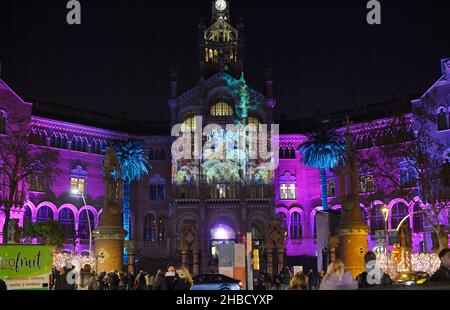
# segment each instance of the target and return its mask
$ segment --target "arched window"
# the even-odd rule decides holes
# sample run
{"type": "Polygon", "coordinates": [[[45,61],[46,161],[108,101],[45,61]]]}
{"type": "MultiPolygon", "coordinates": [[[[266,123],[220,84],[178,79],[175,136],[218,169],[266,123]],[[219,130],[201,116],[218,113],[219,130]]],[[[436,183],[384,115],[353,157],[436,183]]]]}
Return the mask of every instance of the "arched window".
{"type": "Polygon", "coordinates": [[[144,242],[145,241],[155,241],[156,238],[155,217],[152,213],[147,213],[144,218],[143,233],[144,242]]]}
{"type": "Polygon", "coordinates": [[[67,137],[61,135],[57,133],[53,133],[51,137],[50,144],[50,146],[56,148],[60,148],[65,149],[67,146],[67,137]]]}
{"type": "Polygon", "coordinates": [[[251,229],[252,235],[252,239],[255,240],[264,240],[264,236],[261,229],[256,225],[252,225],[251,229]]]}
{"type": "Polygon", "coordinates": [[[165,241],[166,240],[165,227],[166,229],[167,216],[163,214],[160,214],[158,220],[158,241],[161,242],[165,241]]]}
{"type": "Polygon", "coordinates": [[[103,147],[105,143],[99,140],[95,139],[92,141],[92,150],[91,148],[92,153],[97,154],[102,154],[103,147]]]}
{"type": "Polygon", "coordinates": [[[394,205],[391,210],[391,225],[392,229],[396,229],[399,224],[409,213],[408,211],[408,207],[403,203],[399,202],[394,205]]]}
{"type": "Polygon", "coordinates": [[[87,152],[87,142],[86,138],[82,138],[81,141],[81,147],[80,151],[85,152],[87,152]]]}
{"type": "Polygon", "coordinates": [[[224,102],[219,102],[212,106],[210,112],[211,116],[222,117],[229,116],[233,116],[233,110],[231,107],[231,106],[224,102]]]}
{"type": "Polygon", "coordinates": [[[78,234],[79,238],[84,240],[89,239],[89,226],[91,227],[91,231],[95,230],[94,229],[94,216],[92,212],[90,210],[84,209],[79,215],[78,234]]]}
{"type": "Polygon", "coordinates": [[[184,116],[184,120],[182,126],[182,131],[187,132],[195,132],[196,130],[196,123],[195,114],[193,113],[188,113],[184,116]]]}
{"type": "Polygon", "coordinates": [[[256,130],[258,130],[260,123],[260,122],[257,118],[253,117],[249,117],[248,120],[248,125],[254,125],[256,130]]]}
{"type": "Polygon", "coordinates": [[[298,240],[302,239],[302,231],[301,218],[301,214],[298,212],[296,211],[291,214],[290,227],[290,239],[293,240],[298,240]]]}
{"type": "Polygon", "coordinates": [[[374,176],[370,174],[371,175],[368,175],[360,176],[360,192],[363,193],[370,193],[375,191],[375,185],[374,176]]]}
{"type": "MultiPolygon", "coordinates": [[[[424,230],[424,225],[423,220],[424,214],[422,213],[417,213],[413,215],[413,224],[414,232],[423,232],[424,230]]],[[[417,202],[414,206],[414,212],[422,211],[422,209],[417,202]]]]}
{"type": "Polygon", "coordinates": [[[438,129],[436,130],[440,131],[445,130],[449,128],[448,125],[447,114],[444,107],[443,109],[443,107],[439,109],[437,115],[437,123],[438,129]]]}
{"type": "Polygon", "coordinates": [[[59,211],[58,217],[58,221],[63,228],[66,234],[66,238],[69,240],[73,240],[75,236],[75,235],[74,214],[72,210],[68,208],[64,208],[59,211]]]}
{"type": "Polygon", "coordinates": [[[52,209],[48,206],[43,206],[38,210],[36,220],[38,223],[42,223],[54,220],[54,214],[52,209]]]}
{"type": "Polygon", "coordinates": [[[380,205],[375,205],[377,206],[373,206],[370,212],[371,228],[371,234],[374,235],[377,230],[384,230],[385,228],[385,220],[383,214],[381,210],[382,206],[380,205]]]}
{"type": "Polygon", "coordinates": [[[32,223],[32,212],[30,207],[26,206],[24,211],[23,226],[24,228],[32,223]]]}
{"type": "Polygon", "coordinates": [[[286,214],[283,212],[279,212],[277,215],[279,222],[280,220],[281,226],[286,227],[286,214]]]}

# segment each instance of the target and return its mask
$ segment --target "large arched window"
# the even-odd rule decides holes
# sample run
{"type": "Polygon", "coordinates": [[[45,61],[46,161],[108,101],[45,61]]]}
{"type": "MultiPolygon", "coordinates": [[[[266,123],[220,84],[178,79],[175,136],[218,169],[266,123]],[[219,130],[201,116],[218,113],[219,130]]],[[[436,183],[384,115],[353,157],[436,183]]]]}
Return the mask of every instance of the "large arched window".
{"type": "Polygon", "coordinates": [[[58,217],[58,221],[64,230],[66,234],[66,238],[69,240],[73,240],[75,236],[74,215],[73,211],[68,208],[64,208],[59,211],[58,217]]]}
{"type": "Polygon", "coordinates": [[[408,206],[407,206],[403,203],[399,202],[394,205],[391,210],[391,225],[392,229],[396,229],[400,222],[409,214],[408,210],[408,206]]]}
{"type": "Polygon", "coordinates": [[[233,116],[233,110],[230,105],[224,102],[219,102],[212,106],[210,112],[211,116],[222,117],[229,116],[233,116]]]}
{"type": "Polygon", "coordinates": [[[252,225],[251,229],[252,235],[252,239],[255,240],[264,240],[264,236],[260,227],[256,225],[252,225]]]}
{"type": "Polygon", "coordinates": [[[183,118],[182,131],[185,132],[195,132],[196,130],[196,124],[195,113],[186,113],[183,118]]]}
{"type": "Polygon", "coordinates": [[[166,228],[167,216],[164,214],[160,214],[158,220],[158,241],[161,242],[165,241],[166,239],[166,228]]]}
{"type": "Polygon", "coordinates": [[[36,220],[39,224],[40,223],[46,222],[54,220],[54,214],[52,209],[48,206],[43,206],[38,210],[36,220]]]}
{"type": "Polygon", "coordinates": [[[144,241],[155,241],[156,233],[156,229],[155,216],[151,213],[147,213],[144,218],[143,229],[143,235],[144,241]]]}
{"type": "Polygon", "coordinates": [[[385,228],[385,220],[382,211],[381,212],[382,207],[381,205],[377,205],[372,207],[370,214],[371,225],[371,234],[374,235],[377,230],[384,230],[385,228]]]}
{"type": "Polygon", "coordinates": [[[260,129],[259,128],[260,123],[259,119],[258,119],[254,117],[249,117],[248,120],[248,125],[254,125],[256,130],[260,129]]]}
{"type": "Polygon", "coordinates": [[[92,212],[89,210],[85,209],[80,213],[79,217],[78,234],[78,236],[82,239],[89,239],[89,226],[91,227],[91,231],[95,230],[94,229],[94,216],[92,212]]]}
{"type": "Polygon", "coordinates": [[[436,130],[440,131],[445,130],[449,128],[448,124],[447,115],[446,111],[444,107],[441,107],[437,112],[437,125],[438,129],[436,130]]]}
{"type": "Polygon", "coordinates": [[[296,211],[291,214],[290,225],[290,239],[293,240],[298,240],[302,239],[302,231],[301,218],[301,214],[298,212],[296,211]]]}

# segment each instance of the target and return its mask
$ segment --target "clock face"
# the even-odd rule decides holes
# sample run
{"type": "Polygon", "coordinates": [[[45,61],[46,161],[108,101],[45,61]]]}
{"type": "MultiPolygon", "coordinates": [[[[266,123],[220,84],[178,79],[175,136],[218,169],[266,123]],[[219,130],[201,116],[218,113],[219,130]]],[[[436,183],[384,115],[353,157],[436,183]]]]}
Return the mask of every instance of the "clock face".
{"type": "Polygon", "coordinates": [[[227,4],[225,0],[217,0],[215,4],[215,6],[218,11],[222,11],[226,9],[227,5],[227,4]]]}

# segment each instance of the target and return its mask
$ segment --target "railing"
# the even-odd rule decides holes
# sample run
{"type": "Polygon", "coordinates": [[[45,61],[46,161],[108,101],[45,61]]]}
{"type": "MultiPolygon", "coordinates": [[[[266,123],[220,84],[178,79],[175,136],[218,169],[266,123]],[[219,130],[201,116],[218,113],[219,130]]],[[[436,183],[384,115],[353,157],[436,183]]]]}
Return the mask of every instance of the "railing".
{"type": "Polygon", "coordinates": [[[239,199],[245,196],[251,204],[266,203],[273,197],[273,185],[252,185],[244,186],[238,183],[224,183],[213,185],[205,184],[200,186],[196,185],[175,185],[174,195],[176,200],[193,200],[202,198],[207,199],[239,199]]]}
{"type": "Polygon", "coordinates": [[[206,202],[208,206],[215,205],[232,205],[239,206],[240,204],[240,199],[208,199],[206,202]]]}
{"type": "Polygon", "coordinates": [[[179,206],[191,206],[189,207],[195,206],[199,207],[200,205],[200,200],[198,199],[176,199],[175,201],[178,207],[179,206]]]}

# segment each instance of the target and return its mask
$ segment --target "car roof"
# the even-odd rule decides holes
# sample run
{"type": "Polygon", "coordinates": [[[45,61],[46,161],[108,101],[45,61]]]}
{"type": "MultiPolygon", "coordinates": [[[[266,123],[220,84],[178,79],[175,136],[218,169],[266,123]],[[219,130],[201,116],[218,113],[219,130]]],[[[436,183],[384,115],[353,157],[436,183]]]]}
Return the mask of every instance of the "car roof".
{"type": "Polygon", "coordinates": [[[194,276],[194,278],[205,277],[212,276],[219,277],[219,276],[228,280],[235,282],[240,282],[240,280],[232,278],[226,275],[222,274],[219,274],[210,273],[206,274],[202,274],[194,276]]]}

